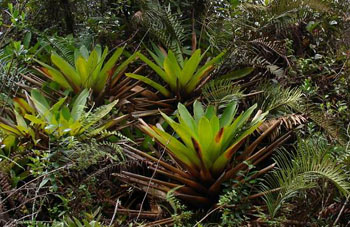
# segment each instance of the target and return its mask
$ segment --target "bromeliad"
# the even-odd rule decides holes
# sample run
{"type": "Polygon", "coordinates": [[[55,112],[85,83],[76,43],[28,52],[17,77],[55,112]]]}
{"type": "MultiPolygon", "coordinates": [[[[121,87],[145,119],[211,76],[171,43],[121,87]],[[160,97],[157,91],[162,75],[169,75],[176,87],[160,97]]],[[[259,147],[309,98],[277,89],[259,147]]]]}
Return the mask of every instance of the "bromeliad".
{"type": "Polygon", "coordinates": [[[224,52],[205,63],[204,65],[200,66],[201,61],[204,59],[205,54],[201,54],[201,50],[197,49],[192,55],[191,57],[182,61],[178,61],[174,53],[170,49],[168,54],[163,53],[160,49],[156,49],[155,53],[148,51],[156,63],[153,62],[141,53],[137,54],[139,58],[155,71],[158,75],[168,86],[168,88],[144,76],[132,73],[126,73],[126,76],[139,80],[151,86],[159,91],[163,95],[168,98],[176,96],[180,99],[189,95],[198,89],[201,82],[208,77],[209,73],[215,69],[215,65],[219,62],[224,53],[224,52]]]}
{"type": "Polygon", "coordinates": [[[214,107],[210,106],[205,110],[200,102],[194,102],[194,116],[193,118],[184,105],[180,104],[178,106],[177,122],[165,114],[161,113],[164,119],[178,135],[181,141],[167,133],[163,129],[148,125],[143,122],[141,127],[144,131],[166,147],[172,156],[188,169],[191,174],[206,182],[211,182],[220,175],[230,161],[233,156],[241,146],[247,137],[259,127],[263,120],[266,113],[262,114],[260,111],[253,119],[249,119],[258,105],[254,105],[234,119],[237,111],[237,103],[231,103],[225,110],[221,116],[217,115],[214,107]]]}
{"type": "Polygon", "coordinates": [[[90,53],[85,46],[83,46],[75,51],[74,56],[74,66],[70,64],[62,57],[55,53],[51,53],[51,62],[58,68],[55,68],[37,60],[36,60],[42,67],[38,70],[45,76],[59,84],[62,87],[66,89],[73,90],[76,94],[86,88],[90,89],[91,88],[95,94],[100,94],[108,86],[112,90],[124,73],[127,67],[136,58],[136,54],[132,55],[127,59],[116,66],[116,63],[123,53],[124,49],[118,47],[108,60],[107,57],[109,52],[107,47],[102,51],[101,46],[97,45],[94,50],[90,53]]]}
{"type": "Polygon", "coordinates": [[[87,105],[87,99],[89,95],[89,91],[85,89],[77,96],[72,104],[67,103],[67,97],[62,98],[53,105],[50,105],[48,100],[36,89],[32,89],[31,96],[27,95],[27,101],[21,98],[16,98],[13,100],[16,108],[14,111],[15,118],[15,124],[6,119],[0,118],[0,130],[1,130],[11,137],[26,138],[31,138],[35,145],[42,141],[41,136],[50,137],[58,139],[64,136],[79,136],[84,139],[84,135],[90,137],[96,135],[100,132],[109,128],[117,123],[122,119],[126,118],[123,116],[110,120],[106,123],[100,125],[99,121],[109,113],[113,108],[117,104],[118,100],[98,108],[94,111],[86,111],[87,105]]]}
{"type": "MultiPolygon", "coordinates": [[[[263,113],[259,109],[253,118],[253,114],[257,104],[244,111],[235,117],[238,111],[238,106],[235,102],[228,105],[220,116],[214,107],[210,106],[205,109],[200,102],[196,101],[193,106],[194,112],[193,117],[183,104],[178,104],[177,116],[178,122],[161,112],[163,118],[176,134],[173,136],[165,131],[159,124],[156,126],[149,125],[140,119],[141,125],[141,129],[156,140],[168,153],[172,158],[173,162],[168,163],[166,160],[160,160],[134,148],[130,147],[128,148],[138,155],[136,157],[143,161],[147,160],[149,167],[159,174],[168,177],[176,182],[168,182],[139,175],[124,171],[117,176],[127,182],[140,184],[144,186],[150,184],[156,197],[165,193],[173,188],[178,187],[175,194],[179,197],[201,206],[211,204],[216,200],[223,182],[228,180],[233,179],[239,182],[245,182],[241,175],[248,172],[250,164],[254,166],[266,158],[280,144],[289,138],[289,134],[283,136],[262,149],[255,151],[260,142],[278,126],[281,122],[277,122],[255,139],[251,144],[243,146],[247,139],[261,124],[264,120],[267,113],[263,113]]],[[[272,165],[258,172],[257,176],[272,168],[275,165],[272,165]]]]}

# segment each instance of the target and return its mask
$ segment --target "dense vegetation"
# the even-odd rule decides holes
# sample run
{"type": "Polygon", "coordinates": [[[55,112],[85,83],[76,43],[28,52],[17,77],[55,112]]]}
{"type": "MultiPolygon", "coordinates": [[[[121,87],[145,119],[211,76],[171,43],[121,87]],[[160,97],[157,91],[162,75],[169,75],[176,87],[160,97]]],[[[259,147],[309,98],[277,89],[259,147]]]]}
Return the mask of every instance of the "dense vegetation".
{"type": "Polygon", "coordinates": [[[205,226],[348,226],[350,218],[350,61],[350,2],[331,0],[116,0],[0,0],[1,13],[0,22],[0,226],[205,226]]]}

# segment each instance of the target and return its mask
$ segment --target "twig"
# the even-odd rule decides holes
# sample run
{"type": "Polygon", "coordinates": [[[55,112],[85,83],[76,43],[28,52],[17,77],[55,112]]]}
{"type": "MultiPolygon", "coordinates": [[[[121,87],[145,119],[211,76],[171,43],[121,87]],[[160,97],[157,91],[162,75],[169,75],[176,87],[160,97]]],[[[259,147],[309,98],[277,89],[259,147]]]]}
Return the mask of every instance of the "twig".
{"type": "Polygon", "coordinates": [[[113,223],[117,212],[118,211],[118,207],[120,203],[119,198],[118,199],[115,205],[115,209],[110,223],[109,226],[109,227],[112,226],[113,223]]]}
{"type": "Polygon", "coordinates": [[[222,205],[220,206],[219,206],[214,209],[213,209],[205,215],[202,219],[198,221],[194,227],[198,226],[202,221],[203,221],[210,215],[217,210],[223,208],[223,205],[222,205]]]}
{"type": "Polygon", "coordinates": [[[348,202],[349,198],[349,196],[348,196],[341,209],[335,221],[332,226],[335,226],[339,220],[342,214],[343,213],[346,206],[348,202]]]}
{"type": "Polygon", "coordinates": [[[18,191],[25,187],[26,186],[34,182],[42,177],[48,176],[50,174],[60,170],[63,169],[70,167],[72,165],[66,165],[61,167],[48,172],[49,173],[42,174],[44,175],[39,176],[28,182],[23,185],[15,190],[2,200],[1,199],[0,204],[4,203],[4,202],[18,191]]]}
{"type": "MultiPolygon", "coordinates": [[[[148,185],[147,188],[146,192],[143,198],[139,211],[138,215],[136,219],[137,222],[139,218],[142,211],[143,205],[148,194],[152,181],[152,180],[155,176],[156,173],[159,166],[159,163],[165,152],[166,148],[164,146],[163,153],[162,151],[161,155],[158,160],[153,173],[150,180],[148,185]]],[[[169,140],[168,142],[170,142],[169,140]]]]}

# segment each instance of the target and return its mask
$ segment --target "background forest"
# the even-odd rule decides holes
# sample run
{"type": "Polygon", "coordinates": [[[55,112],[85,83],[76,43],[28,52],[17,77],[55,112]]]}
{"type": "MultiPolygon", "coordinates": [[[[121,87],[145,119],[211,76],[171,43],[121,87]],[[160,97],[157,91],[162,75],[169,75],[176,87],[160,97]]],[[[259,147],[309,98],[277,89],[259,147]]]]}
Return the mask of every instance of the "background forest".
{"type": "Polygon", "coordinates": [[[1,13],[0,22],[0,226],[24,226],[28,227],[61,226],[73,227],[114,226],[349,226],[350,220],[350,4],[348,0],[67,0],[0,0],[1,13]]]}

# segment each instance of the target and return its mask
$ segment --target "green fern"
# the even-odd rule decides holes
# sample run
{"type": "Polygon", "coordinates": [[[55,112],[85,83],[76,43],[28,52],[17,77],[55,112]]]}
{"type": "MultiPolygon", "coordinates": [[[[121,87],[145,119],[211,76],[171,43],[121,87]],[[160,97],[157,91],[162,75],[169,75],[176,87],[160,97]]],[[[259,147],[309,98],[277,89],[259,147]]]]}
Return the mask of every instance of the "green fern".
{"type": "Polygon", "coordinates": [[[148,30],[152,38],[156,40],[169,50],[172,50],[176,57],[179,62],[184,62],[182,57],[183,53],[184,43],[190,37],[190,33],[188,28],[183,22],[179,15],[172,12],[170,6],[166,7],[161,6],[158,1],[149,0],[145,5],[142,11],[142,18],[140,21],[144,27],[148,30]]]}
{"type": "Polygon", "coordinates": [[[96,127],[100,124],[100,122],[105,116],[111,112],[113,108],[116,104],[116,102],[112,102],[112,103],[105,105],[99,107],[93,110],[94,111],[91,110],[85,113],[84,112],[81,120],[85,130],[87,130],[85,134],[85,136],[89,137],[90,136],[99,134],[102,131],[106,129],[104,128],[100,128],[96,127]],[[90,127],[92,126],[97,126],[95,127],[90,127]]]}
{"type": "Polygon", "coordinates": [[[299,105],[292,106],[294,110],[300,112],[298,113],[303,113],[318,126],[322,129],[323,129],[325,133],[342,145],[346,145],[347,142],[346,133],[343,127],[340,127],[336,121],[336,120],[329,117],[321,110],[316,106],[313,104],[305,103],[305,101],[299,105]]]}
{"type": "Polygon", "coordinates": [[[342,165],[340,165],[333,159],[329,153],[330,149],[324,141],[314,139],[302,140],[300,139],[296,148],[296,153],[294,154],[288,153],[286,150],[282,150],[274,159],[277,164],[277,168],[266,177],[262,187],[262,189],[265,194],[265,200],[271,217],[276,216],[279,209],[281,209],[288,200],[298,195],[302,191],[308,189],[318,187],[318,179],[323,179],[332,183],[342,195],[346,196],[350,194],[350,189],[349,176],[343,172],[342,165]]]}
{"type": "Polygon", "coordinates": [[[202,89],[202,96],[206,101],[209,105],[222,106],[224,106],[234,101],[238,101],[239,100],[243,97],[243,93],[239,85],[231,80],[226,79],[224,80],[218,79],[214,79],[207,83],[206,84],[202,89]]]}
{"type": "Polygon", "coordinates": [[[74,140],[69,141],[70,147],[65,153],[69,159],[74,163],[73,168],[77,170],[83,170],[88,168],[93,165],[97,164],[100,160],[108,159],[119,164],[125,162],[125,156],[122,149],[119,144],[114,143],[107,141],[102,141],[100,142],[95,139],[91,139],[89,143],[81,142],[72,138],[70,138],[74,140]],[[71,145],[74,144],[74,146],[71,145]]]}
{"type": "Polygon", "coordinates": [[[41,46],[41,48],[44,48],[50,55],[52,51],[53,51],[63,57],[66,61],[72,65],[74,65],[74,51],[76,48],[76,43],[73,36],[69,35],[71,36],[63,37],[56,36],[48,37],[44,37],[44,38],[40,40],[41,46]]]}
{"type": "Polygon", "coordinates": [[[166,195],[166,201],[169,203],[173,210],[172,218],[174,221],[175,226],[183,226],[186,221],[188,222],[191,218],[193,214],[193,212],[186,209],[188,208],[180,202],[176,197],[174,193],[179,188],[172,188],[166,195]]]}
{"type": "Polygon", "coordinates": [[[302,91],[298,88],[284,88],[277,84],[263,84],[259,89],[265,92],[259,97],[258,102],[263,110],[271,113],[275,113],[282,112],[291,113],[292,109],[303,101],[302,96],[302,91]]]}

